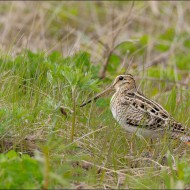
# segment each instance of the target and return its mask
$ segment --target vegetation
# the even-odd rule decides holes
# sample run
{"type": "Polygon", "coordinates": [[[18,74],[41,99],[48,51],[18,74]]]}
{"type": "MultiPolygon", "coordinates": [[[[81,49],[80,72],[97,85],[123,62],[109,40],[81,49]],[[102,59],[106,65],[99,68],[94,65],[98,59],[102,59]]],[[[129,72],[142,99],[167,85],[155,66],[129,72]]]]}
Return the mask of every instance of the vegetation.
{"type": "Polygon", "coordinates": [[[174,117],[178,121],[190,128],[190,90],[189,35],[188,14],[190,7],[189,3],[181,2],[44,2],[1,2],[0,7],[0,12],[7,22],[0,22],[2,34],[0,61],[0,152],[0,189],[22,189],[89,188],[169,189],[179,189],[190,188],[190,148],[181,142],[168,139],[164,137],[153,140],[139,138],[124,131],[113,118],[109,108],[110,96],[98,100],[83,108],[79,107],[82,102],[108,86],[119,73],[130,73],[134,75],[138,82],[139,89],[147,96],[163,105],[174,117]],[[23,18],[22,25],[19,25],[19,18],[23,18]],[[32,12],[35,6],[36,11],[32,12]]]}

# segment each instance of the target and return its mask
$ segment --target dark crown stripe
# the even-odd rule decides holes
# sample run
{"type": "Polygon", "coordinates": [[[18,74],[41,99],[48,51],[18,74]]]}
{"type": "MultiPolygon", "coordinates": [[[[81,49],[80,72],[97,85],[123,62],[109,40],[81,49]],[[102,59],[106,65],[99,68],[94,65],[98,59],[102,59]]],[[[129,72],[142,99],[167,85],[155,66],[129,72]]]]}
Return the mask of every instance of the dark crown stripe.
{"type": "Polygon", "coordinates": [[[133,75],[129,74],[127,74],[125,75],[131,78],[134,79],[133,75]]]}

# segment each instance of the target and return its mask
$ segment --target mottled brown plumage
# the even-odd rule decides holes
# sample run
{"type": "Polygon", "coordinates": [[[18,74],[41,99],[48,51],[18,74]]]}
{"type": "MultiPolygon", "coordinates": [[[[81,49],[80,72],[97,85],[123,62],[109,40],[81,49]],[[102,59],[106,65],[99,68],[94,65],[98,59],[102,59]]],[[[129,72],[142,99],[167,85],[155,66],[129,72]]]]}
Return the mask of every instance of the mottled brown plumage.
{"type": "Polygon", "coordinates": [[[154,101],[150,100],[140,93],[138,91],[136,87],[136,83],[133,76],[129,74],[117,76],[112,85],[104,91],[88,101],[82,104],[81,107],[89,103],[93,100],[95,100],[102,96],[111,90],[115,90],[115,92],[111,99],[110,106],[113,116],[120,125],[126,130],[133,133],[140,135],[152,137],[156,137],[162,134],[168,133],[172,138],[179,138],[186,143],[190,143],[190,139],[188,136],[188,131],[183,128],[182,123],[176,122],[174,118],[160,105],[154,101]]]}

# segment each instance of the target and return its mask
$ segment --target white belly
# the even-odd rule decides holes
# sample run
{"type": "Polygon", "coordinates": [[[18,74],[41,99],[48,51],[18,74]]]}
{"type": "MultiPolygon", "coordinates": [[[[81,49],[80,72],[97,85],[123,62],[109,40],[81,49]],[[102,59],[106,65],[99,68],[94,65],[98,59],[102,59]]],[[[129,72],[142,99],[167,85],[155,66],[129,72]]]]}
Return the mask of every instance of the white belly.
{"type": "Polygon", "coordinates": [[[124,124],[122,125],[121,125],[123,129],[124,129],[129,132],[137,135],[138,136],[151,137],[149,138],[154,137],[158,137],[160,136],[162,132],[160,131],[161,132],[157,132],[150,130],[148,130],[143,128],[135,127],[125,124],[124,124]]]}

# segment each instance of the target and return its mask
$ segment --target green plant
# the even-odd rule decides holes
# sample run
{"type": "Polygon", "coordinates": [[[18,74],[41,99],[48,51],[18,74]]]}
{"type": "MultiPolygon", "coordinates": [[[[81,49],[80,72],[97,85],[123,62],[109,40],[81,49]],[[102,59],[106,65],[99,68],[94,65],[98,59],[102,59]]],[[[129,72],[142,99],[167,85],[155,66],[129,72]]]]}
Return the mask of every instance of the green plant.
{"type": "MultiPolygon", "coordinates": [[[[155,140],[152,145],[149,139],[141,139],[124,131],[114,120],[109,109],[110,97],[103,98],[83,108],[78,107],[84,101],[100,90],[111,83],[116,75],[121,74],[114,70],[120,65],[117,55],[112,54],[109,65],[108,64],[107,77],[100,82],[97,78],[100,67],[92,63],[90,54],[86,52],[80,52],[72,56],[63,57],[59,52],[53,52],[48,55],[41,53],[34,53],[27,51],[14,57],[10,56],[2,56],[0,60],[0,118],[1,122],[0,132],[2,139],[11,139],[10,143],[1,143],[0,168],[0,180],[1,188],[79,188],[102,188],[106,186],[112,188],[173,188],[177,187],[184,188],[189,188],[189,151],[188,147],[179,148],[179,142],[171,141],[162,137],[159,141],[155,140]],[[32,158],[25,154],[18,154],[18,148],[19,142],[29,136],[35,137],[35,145],[41,150],[42,155],[34,151],[34,157],[32,158]],[[163,163],[163,157],[169,152],[168,157],[169,161],[163,163]],[[59,111],[62,106],[65,113],[59,111]],[[147,152],[151,146],[152,153],[147,152]],[[16,150],[5,153],[11,149],[16,150]]],[[[190,101],[189,96],[189,91],[182,86],[180,82],[186,77],[186,72],[182,72],[175,68],[175,62],[164,66],[159,64],[149,68],[144,72],[139,74],[138,88],[144,90],[144,94],[155,99],[174,115],[176,119],[189,127],[188,117],[190,101]]],[[[142,36],[142,47],[147,41],[142,36]]]]}

